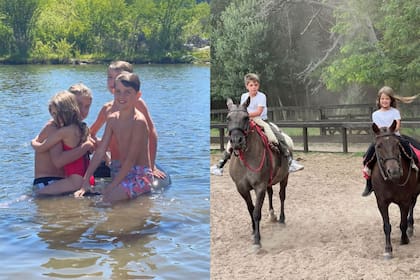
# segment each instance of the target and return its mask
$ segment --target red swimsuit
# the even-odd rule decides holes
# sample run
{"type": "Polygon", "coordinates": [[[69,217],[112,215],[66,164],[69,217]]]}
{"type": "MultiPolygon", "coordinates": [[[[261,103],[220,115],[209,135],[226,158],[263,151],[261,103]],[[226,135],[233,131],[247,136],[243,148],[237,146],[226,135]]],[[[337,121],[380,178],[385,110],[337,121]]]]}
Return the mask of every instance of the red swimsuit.
{"type": "MultiPolygon", "coordinates": [[[[89,163],[89,158],[87,154],[70,163],[65,165],[64,168],[65,176],[67,177],[74,174],[77,174],[83,177],[88,167],[89,163]]],[[[63,143],[63,150],[66,151],[74,149],[68,146],[63,143]]]]}

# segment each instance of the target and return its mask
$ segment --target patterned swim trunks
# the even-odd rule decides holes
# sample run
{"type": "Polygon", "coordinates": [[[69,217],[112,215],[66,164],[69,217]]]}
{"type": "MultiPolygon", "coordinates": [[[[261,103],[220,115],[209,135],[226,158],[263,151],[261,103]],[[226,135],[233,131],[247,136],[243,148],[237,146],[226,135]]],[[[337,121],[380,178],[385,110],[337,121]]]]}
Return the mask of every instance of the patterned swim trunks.
{"type": "Polygon", "coordinates": [[[121,182],[119,186],[121,186],[126,192],[129,198],[135,198],[142,194],[146,193],[151,191],[151,186],[153,181],[153,177],[152,170],[148,167],[134,166],[129,172],[125,179],[121,182]]]}

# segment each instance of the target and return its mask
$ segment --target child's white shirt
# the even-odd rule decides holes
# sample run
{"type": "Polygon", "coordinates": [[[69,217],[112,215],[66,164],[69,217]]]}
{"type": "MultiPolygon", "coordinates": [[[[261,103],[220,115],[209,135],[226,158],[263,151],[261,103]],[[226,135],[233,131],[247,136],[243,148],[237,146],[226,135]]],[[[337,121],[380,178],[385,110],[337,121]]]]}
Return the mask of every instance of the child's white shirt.
{"type": "MultiPolygon", "coordinates": [[[[401,120],[401,116],[399,110],[393,107],[389,108],[391,109],[385,111],[379,110],[376,111],[372,113],[372,121],[379,127],[387,127],[391,126],[393,121],[396,120],[401,120]]],[[[399,135],[399,131],[395,134],[399,135]]]]}
{"type": "MultiPolygon", "coordinates": [[[[262,120],[267,120],[267,112],[266,97],[264,93],[258,91],[255,97],[251,97],[249,106],[247,107],[247,111],[249,112],[253,112],[257,111],[258,107],[264,107],[263,111],[260,116],[262,120]]],[[[242,94],[240,103],[242,104],[246,101],[249,96],[250,96],[248,91],[247,93],[242,94]]]]}

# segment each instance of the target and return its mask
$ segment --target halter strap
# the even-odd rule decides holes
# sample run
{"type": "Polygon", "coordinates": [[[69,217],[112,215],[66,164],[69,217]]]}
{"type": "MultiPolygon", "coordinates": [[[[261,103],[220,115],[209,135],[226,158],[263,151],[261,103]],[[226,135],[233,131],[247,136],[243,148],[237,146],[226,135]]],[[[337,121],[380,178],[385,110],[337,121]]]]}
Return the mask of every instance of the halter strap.
{"type": "MultiPolygon", "coordinates": [[[[389,180],[388,176],[385,174],[381,161],[381,159],[384,163],[389,160],[396,160],[402,171],[403,172],[403,169],[401,165],[401,153],[399,153],[399,157],[397,158],[393,157],[387,158],[383,158],[379,157],[379,155],[376,149],[375,150],[375,154],[378,162],[378,166],[381,174],[384,180],[385,181],[389,180]]],[[[412,170],[411,165],[413,160],[411,159],[409,163],[409,169],[408,174],[404,183],[400,184],[397,185],[401,186],[405,186],[410,178],[412,170]]],[[[387,134],[383,135],[379,135],[375,136],[378,138],[380,137],[391,136],[395,136],[395,134],[387,134]]],[[[404,150],[400,143],[398,143],[400,150],[404,150]]],[[[402,172],[401,177],[403,176],[403,173],[402,172]]]]}
{"type": "Polygon", "coordinates": [[[251,120],[249,124],[251,131],[256,131],[257,133],[260,137],[263,143],[264,147],[264,152],[259,165],[258,168],[254,168],[249,165],[245,158],[244,154],[242,150],[239,151],[239,157],[240,159],[249,170],[255,173],[261,171],[262,168],[265,160],[267,151],[269,152],[269,159],[270,175],[268,184],[271,185],[272,181],[274,177],[273,167],[272,160],[272,153],[269,147],[268,139],[264,133],[263,133],[261,128],[253,121],[251,120]]]}

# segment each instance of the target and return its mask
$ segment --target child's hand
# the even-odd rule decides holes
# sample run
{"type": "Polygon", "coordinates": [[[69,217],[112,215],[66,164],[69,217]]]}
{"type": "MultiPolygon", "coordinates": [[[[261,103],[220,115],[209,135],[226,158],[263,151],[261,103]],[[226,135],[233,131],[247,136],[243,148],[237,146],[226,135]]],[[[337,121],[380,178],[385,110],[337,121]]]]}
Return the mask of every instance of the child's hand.
{"type": "Polygon", "coordinates": [[[84,179],[82,185],[82,186],[78,191],[74,192],[74,196],[78,198],[83,197],[84,194],[88,192],[89,192],[90,187],[91,183],[90,185],[90,180],[88,179],[84,179]]]}
{"type": "Polygon", "coordinates": [[[93,153],[94,149],[95,151],[96,146],[96,142],[93,138],[89,137],[88,138],[83,144],[82,142],[82,149],[85,149],[87,153],[88,152],[93,153]]]}
{"type": "Polygon", "coordinates": [[[39,148],[40,147],[41,147],[43,142],[45,142],[45,139],[42,143],[38,142],[37,138],[38,140],[38,137],[37,137],[31,141],[31,147],[32,145],[33,149],[38,150],[39,148]]]}
{"type": "Polygon", "coordinates": [[[77,198],[83,197],[83,196],[86,192],[86,191],[82,186],[82,188],[75,192],[74,191],[74,196],[77,198]]]}
{"type": "Polygon", "coordinates": [[[155,166],[152,173],[153,173],[153,176],[159,178],[159,179],[163,179],[166,178],[166,174],[160,170],[155,166]]]}

